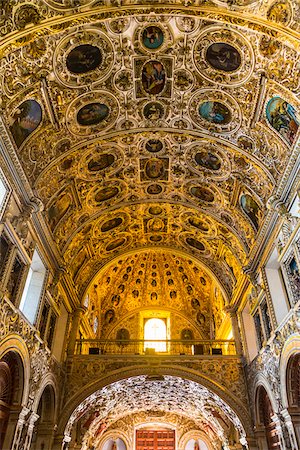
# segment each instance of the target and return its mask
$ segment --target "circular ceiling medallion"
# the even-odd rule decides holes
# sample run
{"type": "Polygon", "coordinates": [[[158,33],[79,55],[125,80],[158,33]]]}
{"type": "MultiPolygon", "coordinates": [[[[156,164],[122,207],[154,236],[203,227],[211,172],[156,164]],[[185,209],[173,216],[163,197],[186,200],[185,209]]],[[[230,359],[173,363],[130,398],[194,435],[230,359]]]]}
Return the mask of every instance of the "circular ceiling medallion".
{"type": "Polygon", "coordinates": [[[148,178],[152,179],[163,178],[165,170],[165,167],[164,160],[156,158],[150,158],[146,163],[145,168],[145,172],[148,178]]]}
{"type": "Polygon", "coordinates": [[[125,92],[131,90],[133,85],[132,74],[131,70],[124,69],[117,72],[114,77],[114,83],[117,89],[121,91],[121,92],[125,92]]]}
{"type": "Polygon", "coordinates": [[[121,217],[116,217],[114,218],[113,218],[104,222],[101,226],[100,230],[102,231],[100,232],[107,232],[112,230],[116,228],[122,224],[123,220],[121,217]]]}
{"type": "Polygon", "coordinates": [[[102,55],[101,51],[99,47],[88,44],[84,44],[76,47],[71,50],[67,56],[66,63],[67,69],[71,72],[75,74],[83,74],[95,70],[102,62],[102,55]]]}
{"type": "Polygon", "coordinates": [[[113,154],[105,153],[104,154],[96,155],[91,158],[88,163],[88,171],[93,172],[98,172],[103,170],[109,167],[113,164],[115,160],[115,156],[113,154]]]}
{"type": "Polygon", "coordinates": [[[221,42],[217,42],[211,44],[206,51],[206,61],[215,69],[227,72],[231,72],[236,71],[240,67],[241,63],[241,55],[237,49],[231,45],[227,43],[221,42]]]}
{"type": "Polygon", "coordinates": [[[107,105],[102,103],[90,103],[85,105],[78,111],[77,116],[77,120],[80,126],[88,126],[97,125],[107,118],[109,114],[109,109],[107,105]]]}
{"type": "Polygon", "coordinates": [[[179,69],[174,71],[174,85],[177,90],[184,92],[191,90],[194,84],[194,78],[191,72],[187,70],[179,69]]]}
{"type": "Polygon", "coordinates": [[[147,187],[147,193],[151,195],[157,195],[161,193],[163,189],[162,188],[159,184],[152,184],[147,187]]]}
{"type": "Polygon", "coordinates": [[[97,191],[94,198],[96,203],[101,203],[110,199],[116,196],[119,192],[119,191],[118,187],[114,187],[109,186],[102,188],[97,191]]]}
{"type": "Polygon", "coordinates": [[[66,114],[67,115],[66,122],[69,129],[73,134],[88,136],[95,134],[113,126],[117,119],[119,114],[119,107],[117,99],[111,94],[106,91],[94,91],[84,94],[76,98],[70,105],[66,114]]]}
{"type": "Polygon", "coordinates": [[[202,150],[198,152],[197,152],[195,156],[195,161],[198,165],[203,167],[209,170],[216,171],[218,171],[221,167],[221,162],[220,157],[210,151],[202,150]]]}
{"type": "Polygon", "coordinates": [[[98,82],[107,77],[114,64],[114,56],[113,47],[110,41],[106,35],[100,31],[95,29],[85,29],[78,32],[70,34],[59,42],[54,53],[54,71],[56,76],[65,86],[74,87],[89,85],[94,82],[98,82]]]}
{"type": "Polygon", "coordinates": [[[158,102],[148,102],[150,103],[146,103],[143,109],[143,114],[146,119],[151,121],[155,121],[163,118],[165,113],[164,107],[162,103],[158,102]]]}
{"type": "Polygon", "coordinates": [[[151,139],[147,141],[145,147],[148,152],[152,153],[156,153],[162,150],[163,149],[163,145],[162,141],[155,139],[151,139]]]}
{"type": "Polygon", "coordinates": [[[220,144],[217,147],[214,141],[199,141],[187,147],[185,156],[189,166],[193,171],[202,175],[204,174],[207,179],[224,180],[230,176],[231,170],[231,165],[228,156],[230,150],[226,145],[220,144]]]}
{"type": "Polygon", "coordinates": [[[206,203],[210,203],[214,202],[215,197],[213,192],[207,188],[199,185],[200,186],[192,186],[190,189],[190,193],[197,198],[202,201],[206,203]]]}
{"type": "Polygon", "coordinates": [[[103,184],[97,183],[94,188],[89,191],[87,197],[87,203],[89,207],[96,208],[102,207],[104,203],[107,206],[111,205],[119,201],[126,191],[126,186],[124,182],[120,180],[116,180],[108,183],[103,184]]]}
{"type": "Polygon", "coordinates": [[[241,117],[240,107],[234,98],[228,94],[218,90],[213,91],[206,88],[205,90],[199,91],[191,98],[189,106],[189,113],[191,118],[194,123],[206,131],[208,130],[219,133],[231,133],[235,131],[240,127],[241,117]]]}
{"type": "Polygon", "coordinates": [[[159,206],[151,206],[148,211],[152,215],[160,215],[162,213],[163,209],[159,206]]]}
{"type": "Polygon", "coordinates": [[[106,247],[106,251],[111,252],[109,251],[113,251],[124,245],[126,241],[126,238],[118,238],[109,243],[106,247]]]}
{"type": "Polygon", "coordinates": [[[161,52],[165,50],[168,46],[172,45],[173,41],[173,37],[167,25],[162,23],[162,19],[159,24],[154,23],[142,24],[136,31],[134,37],[134,41],[135,47],[138,47],[141,52],[146,53],[150,53],[152,54],[157,51],[161,52]]]}
{"type": "Polygon", "coordinates": [[[202,219],[199,218],[195,216],[193,216],[189,218],[188,221],[190,225],[196,228],[200,231],[204,233],[210,232],[209,231],[210,229],[209,224],[202,219]]]}
{"type": "Polygon", "coordinates": [[[142,85],[145,92],[150,95],[157,95],[161,93],[164,89],[166,81],[166,76],[164,66],[160,61],[152,60],[145,63],[142,70],[142,85]]]}
{"type": "Polygon", "coordinates": [[[145,28],[142,33],[142,43],[144,47],[151,50],[155,50],[159,49],[162,45],[164,41],[164,34],[161,28],[157,26],[152,26],[152,25],[145,28]]]}
{"type": "Polygon", "coordinates": [[[254,55],[253,50],[250,44],[240,33],[218,26],[212,26],[202,31],[199,35],[194,47],[193,53],[193,57],[195,65],[200,74],[206,79],[225,86],[241,84],[248,80],[252,73],[254,66],[254,55]]]}
{"type": "Polygon", "coordinates": [[[259,223],[260,209],[258,205],[251,195],[247,194],[242,194],[240,198],[240,205],[244,213],[245,213],[257,230],[259,227],[259,223]]]}
{"type": "Polygon", "coordinates": [[[230,111],[227,106],[217,101],[206,101],[201,103],[199,107],[199,114],[203,119],[215,124],[226,125],[231,121],[231,115],[230,111]]]}
{"type": "Polygon", "coordinates": [[[118,170],[123,164],[123,159],[122,154],[119,147],[111,143],[109,145],[105,144],[101,146],[91,144],[84,152],[81,157],[78,167],[78,172],[82,179],[91,180],[99,179],[104,176],[110,175],[118,170]]]}
{"type": "Polygon", "coordinates": [[[150,238],[149,238],[151,242],[160,242],[162,240],[162,236],[158,235],[152,235],[154,236],[150,236],[150,238]]]}
{"type": "Polygon", "coordinates": [[[186,243],[190,246],[202,252],[206,251],[205,250],[205,247],[203,243],[191,237],[187,237],[189,238],[186,238],[186,243]]]}

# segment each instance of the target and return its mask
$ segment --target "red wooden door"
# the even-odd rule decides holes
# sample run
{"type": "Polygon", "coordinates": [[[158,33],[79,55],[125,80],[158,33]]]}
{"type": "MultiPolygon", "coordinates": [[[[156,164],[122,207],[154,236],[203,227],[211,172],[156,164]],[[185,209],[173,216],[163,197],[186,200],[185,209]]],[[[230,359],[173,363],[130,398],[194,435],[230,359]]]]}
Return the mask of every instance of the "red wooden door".
{"type": "Polygon", "coordinates": [[[136,430],[136,450],[175,450],[175,430],[136,430]]]}

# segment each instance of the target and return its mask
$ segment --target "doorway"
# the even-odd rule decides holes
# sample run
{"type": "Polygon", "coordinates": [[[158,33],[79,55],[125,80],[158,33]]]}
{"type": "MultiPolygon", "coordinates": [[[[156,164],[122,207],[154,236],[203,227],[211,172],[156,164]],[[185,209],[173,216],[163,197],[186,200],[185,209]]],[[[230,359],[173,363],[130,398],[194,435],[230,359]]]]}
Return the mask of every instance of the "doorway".
{"type": "Polygon", "coordinates": [[[175,430],[150,430],[136,430],[136,450],[175,450],[175,430]]]}

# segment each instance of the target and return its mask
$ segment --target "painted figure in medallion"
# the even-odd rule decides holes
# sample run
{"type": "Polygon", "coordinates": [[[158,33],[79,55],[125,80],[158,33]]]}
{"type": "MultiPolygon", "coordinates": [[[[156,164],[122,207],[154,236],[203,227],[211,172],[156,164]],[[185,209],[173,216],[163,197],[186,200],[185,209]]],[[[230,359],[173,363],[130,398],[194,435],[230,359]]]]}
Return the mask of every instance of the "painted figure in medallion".
{"type": "Polygon", "coordinates": [[[223,104],[217,101],[204,101],[199,107],[199,113],[201,117],[209,122],[216,123],[214,124],[224,125],[228,124],[231,120],[231,114],[229,109],[223,104]]]}
{"type": "Polygon", "coordinates": [[[158,61],[148,61],[144,66],[142,72],[142,84],[145,92],[151,95],[156,95],[162,92],[164,88],[165,84],[165,72],[163,64],[158,61]]]}
{"type": "Polygon", "coordinates": [[[155,50],[159,48],[162,44],[164,40],[164,36],[162,31],[159,27],[155,26],[150,26],[146,28],[145,29],[142,34],[142,40],[143,44],[146,48],[155,50]]]}
{"type": "Polygon", "coordinates": [[[15,111],[10,121],[10,130],[17,145],[19,148],[24,141],[38,126],[41,122],[42,118],[42,111],[41,107],[37,101],[30,99],[22,103],[15,111]]]}
{"type": "Polygon", "coordinates": [[[293,106],[288,103],[280,97],[273,97],[268,103],[266,109],[266,113],[267,119],[274,129],[279,132],[282,136],[288,143],[292,145],[295,139],[296,134],[298,130],[300,122],[300,117],[293,106]]]}

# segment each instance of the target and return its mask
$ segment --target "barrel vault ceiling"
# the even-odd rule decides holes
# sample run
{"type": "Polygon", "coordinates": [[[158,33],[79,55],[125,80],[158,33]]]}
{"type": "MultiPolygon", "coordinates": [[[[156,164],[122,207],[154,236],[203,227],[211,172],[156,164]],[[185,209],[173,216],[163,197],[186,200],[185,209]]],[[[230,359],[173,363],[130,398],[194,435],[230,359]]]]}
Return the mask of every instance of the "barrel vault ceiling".
{"type": "Polygon", "coordinates": [[[56,266],[63,268],[80,302],[95,279],[100,285],[119,260],[138,260],[143,253],[149,262],[157,250],[160,264],[176,256],[183,266],[194,265],[203,277],[212,283],[217,281],[224,297],[230,301],[255,258],[270,226],[273,213],[270,199],[282,199],[298,152],[297,143],[299,120],[299,3],[284,1],[208,1],[172,2],[148,1],[32,0],[1,2],[4,14],[0,17],[1,103],[2,128],[12,141],[11,155],[16,156],[24,173],[29,197],[34,197],[40,208],[36,216],[56,266]]]}

